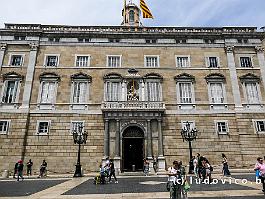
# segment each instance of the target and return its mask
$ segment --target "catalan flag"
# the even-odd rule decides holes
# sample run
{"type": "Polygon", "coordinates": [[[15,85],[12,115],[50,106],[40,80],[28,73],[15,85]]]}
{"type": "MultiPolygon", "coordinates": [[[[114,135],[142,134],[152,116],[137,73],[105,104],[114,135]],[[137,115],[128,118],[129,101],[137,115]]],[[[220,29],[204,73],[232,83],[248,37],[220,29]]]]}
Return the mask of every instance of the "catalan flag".
{"type": "Polygon", "coordinates": [[[142,11],[143,15],[143,18],[153,18],[153,16],[151,12],[147,6],[144,0],[140,0],[140,7],[142,11]]]}

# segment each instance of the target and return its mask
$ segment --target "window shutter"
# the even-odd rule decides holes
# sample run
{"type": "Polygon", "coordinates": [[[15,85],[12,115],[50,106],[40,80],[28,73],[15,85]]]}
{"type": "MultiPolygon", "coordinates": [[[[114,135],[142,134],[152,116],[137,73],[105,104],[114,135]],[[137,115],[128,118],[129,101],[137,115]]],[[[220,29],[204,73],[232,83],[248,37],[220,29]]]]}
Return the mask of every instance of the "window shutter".
{"type": "Polygon", "coordinates": [[[80,84],[80,98],[79,102],[82,103],[86,103],[86,99],[87,87],[87,83],[86,82],[82,82],[78,84],[80,84]]]}
{"type": "Polygon", "coordinates": [[[43,82],[42,85],[41,101],[41,103],[47,103],[48,88],[49,84],[48,82],[43,82]]]}
{"type": "Polygon", "coordinates": [[[50,82],[49,84],[48,91],[47,102],[49,103],[53,103],[55,88],[55,83],[54,82],[50,82]]]}

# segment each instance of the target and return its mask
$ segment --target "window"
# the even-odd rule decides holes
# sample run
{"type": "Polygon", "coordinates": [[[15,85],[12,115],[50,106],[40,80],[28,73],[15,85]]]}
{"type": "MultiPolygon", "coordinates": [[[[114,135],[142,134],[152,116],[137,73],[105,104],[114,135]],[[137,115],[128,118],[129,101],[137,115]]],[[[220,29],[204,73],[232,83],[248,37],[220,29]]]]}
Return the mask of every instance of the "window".
{"type": "Polygon", "coordinates": [[[182,39],[176,39],[176,43],[178,44],[179,42],[179,44],[184,43],[185,45],[186,41],[185,39],[181,40],[182,39]]]}
{"type": "Polygon", "coordinates": [[[1,120],[0,123],[0,134],[8,134],[8,132],[10,124],[10,120],[1,120]]]}
{"type": "Polygon", "coordinates": [[[252,67],[252,64],[251,57],[240,57],[240,66],[243,67],[248,67],[246,68],[251,67],[252,67]]]}
{"type": "Polygon", "coordinates": [[[59,42],[60,40],[60,38],[54,37],[50,37],[49,40],[51,42],[59,42]]]}
{"type": "Polygon", "coordinates": [[[145,56],[145,67],[159,67],[159,57],[157,56],[145,56]]]}
{"type": "Polygon", "coordinates": [[[42,103],[53,104],[54,102],[55,97],[56,93],[55,95],[55,90],[56,82],[52,82],[46,81],[48,82],[42,82],[41,91],[41,96],[40,103],[42,103]]]}
{"type": "Polygon", "coordinates": [[[157,40],[155,39],[146,39],[146,43],[148,44],[157,43],[157,40]]]}
{"type": "Polygon", "coordinates": [[[90,66],[90,56],[86,55],[88,56],[84,56],[78,55],[76,57],[76,61],[75,65],[78,67],[85,67],[90,66]]]}
{"type": "Polygon", "coordinates": [[[228,122],[226,121],[215,121],[215,126],[217,134],[227,134],[228,132],[228,122]]]}
{"type": "Polygon", "coordinates": [[[246,82],[245,85],[246,94],[247,100],[249,104],[258,104],[260,103],[258,87],[256,82],[246,82]]]}
{"type": "Polygon", "coordinates": [[[182,74],[175,76],[174,78],[177,84],[176,83],[176,87],[177,101],[179,109],[186,110],[196,109],[195,100],[195,94],[194,89],[195,77],[191,75],[186,73],[182,73],[182,74]]]}
{"type": "Polygon", "coordinates": [[[14,36],[14,39],[16,40],[23,41],[21,40],[26,40],[26,37],[24,36],[14,36]]]}
{"type": "Polygon", "coordinates": [[[23,55],[11,55],[10,60],[10,61],[9,65],[12,66],[22,66],[23,64],[23,55]]]}
{"type": "Polygon", "coordinates": [[[50,67],[57,67],[59,64],[59,56],[57,55],[46,55],[45,64],[45,66],[50,67]]]}
{"type": "Polygon", "coordinates": [[[74,82],[73,83],[73,95],[72,102],[75,103],[81,104],[86,103],[87,89],[87,85],[88,83],[86,82],[76,81],[74,82]]]}
{"type": "Polygon", "coordinates": [[[109,39],[109,42],[112,43],[119,43],[120,41],[120,39],[109,39]]]}
{"type": "Polygon", "coordinates": [[[84,121],[71,121],[71,126],[70,133],[72,134],[74,132],[78,132],[78,134],[80,130],[78,129],[82,128],[82,132],[84,132],[84,121]]]}
{"type": "Polygon", "coordinates": [[[177,67],[190,67],[190,60],[189,56],[177,56],[176,59],[177,67]]]}
{"type": "Polygon", "coordinates": [[[209,83],[210,89],[210,97],[211,103],[224,103],[224,98],[223,87],[223,83],[209,83]]]}
{"type": "Polygon", "coordinates": [[[17,102],[18,94],[19,81],[17,80],[6,80],[4,84],[4,90],[2,98],[2,102],[5,103],[13,103],[17,102]]]}
{"type": "Polygon", "coordinates": [[[254,120],[256,121],[252,121],[254,122],[254,126],[257,133],[265,133],[265,121],[263,120],[254,120]]]}
{"type": "Polygon", "coordinates": [[[50,123],[52,122],[48,121],[38,121],[37,124],[37,134],[40,135],[48,135],[50,126],[50,123]]]}
{"type": "Polygon", "coordinates": [[[129,22],[134,22],[134,12],[135,11],[131,10],[129,12],[129,22]]]}
{"type": "Polygon", "coordinates": [[[160,83],[158,82],[147,82],[147,101],[159,101],[163,100],[161,98],[161,90],[160,83]]]}
{"type": "Polygon", "coordinates": [[[110,67],[121,67],[121,56],[107,56],[107,66],[110,67]]]}
{"type": "Polygon", "coordinates": [[[82,43],[80,42],[85,43],[91,42],[91,39],[89,38],[78,38],[78,42],[82,43]]]}
{"type": "Polygon", "coordinates": [[[192,103],[192,87],[191,89],[192,83],[179,83],[179,89],[180,103],[192,103]]]}
{"type": "Polygon", "coordinates": [[[111,82],[106,82],[106,89],[105,93],[106,97],[106,101],[119,101],[120,98],[119,97],[121,94],[121,83],[119,82],[113,82],[109,81],[111,82]]]}
{"type": "Polygon", "coordinates": [[[219,61],[218,57],[207,57],[207,67],[214,68],[220,67],[219,66],[219,61]]]}

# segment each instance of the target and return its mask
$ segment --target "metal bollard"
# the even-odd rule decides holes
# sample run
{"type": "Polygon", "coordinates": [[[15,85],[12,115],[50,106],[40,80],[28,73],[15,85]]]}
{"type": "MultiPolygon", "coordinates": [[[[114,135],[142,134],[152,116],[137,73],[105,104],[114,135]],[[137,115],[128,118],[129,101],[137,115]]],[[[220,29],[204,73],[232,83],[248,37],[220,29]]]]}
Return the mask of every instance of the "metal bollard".
{"type": "Polygon", "coordinates": [[[132,171],[135,172],[136,171],[135,166],[136,165],[132,165],[132,171]]]}

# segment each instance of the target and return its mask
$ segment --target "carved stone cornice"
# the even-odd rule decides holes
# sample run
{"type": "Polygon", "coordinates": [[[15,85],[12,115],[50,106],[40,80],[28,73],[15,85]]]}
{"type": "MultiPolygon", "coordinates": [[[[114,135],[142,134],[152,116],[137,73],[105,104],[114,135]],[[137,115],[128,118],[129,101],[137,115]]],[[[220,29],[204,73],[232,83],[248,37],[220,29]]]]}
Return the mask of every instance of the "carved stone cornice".
{"type": "Polygon", "coordinates": [[[233,53],[234,51],[234,46],[225,46],[225,49],[226,53],[233,53]]]}
{"type": "Polygon", "coordinates": [[[263,53],[264,52],[264,48],[261,46],[255,46],[255,49],[257,53],[263,53]]]}
{"type": "Polygon", "coordinates": [[[6,43],[2,43],[0,44],[1,50],[1,51],[5,51],[7,47],[7,44],[6,43]]]}
{"type": "Polygon", "coordinates": [[[33,51],[37,51],[39,46],[39,44],[34,43],[30,43],[29,46],[30,46],[30,50],[33,51]]]}

